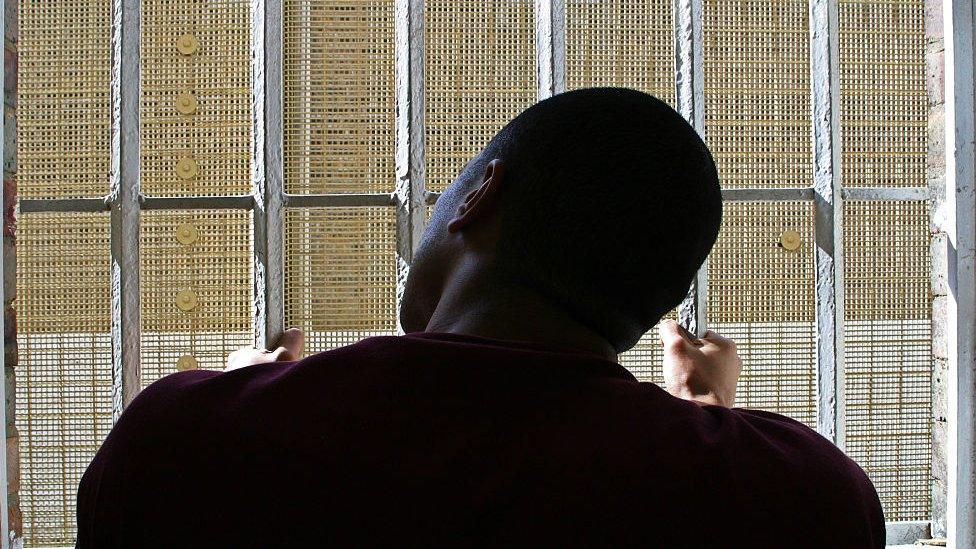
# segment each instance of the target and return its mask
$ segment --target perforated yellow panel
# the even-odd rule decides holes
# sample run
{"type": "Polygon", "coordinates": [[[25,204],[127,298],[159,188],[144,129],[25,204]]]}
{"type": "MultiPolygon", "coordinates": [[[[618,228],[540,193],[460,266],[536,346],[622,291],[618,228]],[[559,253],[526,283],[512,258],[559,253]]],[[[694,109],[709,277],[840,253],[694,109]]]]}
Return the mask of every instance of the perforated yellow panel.
{"type": "Polygon", "coordinates": [[[19,216],[17,256],[17,299],[18,360],[16,394],[16,425],[20,435],[20,508],[23,513],[25,542],[30,546],[62,546],[74,543],[75,531],[74,511],[77,486],[82,474],[112,425],[112,373],[110,331],[110,288],[109,231],[108,214],[51,214],[32,213],[19,216]]]}
{"type": "Polygon", "coordinates": [[[809,187],[812,182],[809,63],[808,2],[804,0],[703,0],[704,84],[707,139],[726,187],[809,187]]]}
{"type": "Polygon", "coordinates": [[[284,112],[285,190],[291,193],[389,193],[395,189],[395,101],[394,0],[284,0],[284,112]]]}
{"type": "Polygon", "coordinates": [[[925,81],[925,59],[924,2],[920,0],[839,0],[840,31],[841,109],[844,184],[849,187],[862,186],[926,186],[926,169],[928,108],[925,81]]]}
{"type": "Polygon", "coordinates": [[[533,2],[529,0],[428,0],[425,5],[426,156],[426,187],[437,192],[449,185],[470,159],[481,151],[494,134],[511,119],[535,102],[537,96],[536,55],[533,2]]]}
{"type": "Polygon", "coordinates": [[[924,202],[848,202],[845,206],[845,343],[847,451],[868,473],[877,488],[888,520],[929,520],[931,501],[931,463],[932,387],[930,266],[929,255],[928,204],[924,202]]]}
{"type": "Polygon", "coordinates": [[[26,0],[19,3],[20,26],[17,119],[18,194],[23,198],[60,198],[105,196],[109,191],[111,7],[109,0],[26,0]]]}
{"type": "Polygon", "coordinates": [[[587,87],[612,86],[628,87],[641,90],[673,103],[675,91],[673,21],[671,0],[635,0],[613,1],[569,0],[566,4],[566,60],[567,88],[572,89],[587,87]]]}
{"type": "Polygon", "coordinates": [[[743,365],[736,401],[737,406],[778,412],[815,427],[816,423],[815,295],[815,276],[812,203],[726,203],[721,234],[709,261],[708,315],[710,328],[736,341],[743,365]],[[783,247],[784,234],[788,231],[799,237],[799,247],[793,250],[783,247]]]}
{"type": "Polygon", "coordinates": [[[140,246],[142,325],[142,383],[147,385],[163,376],[185,368],[223,369],[229,352],[253,343],[252,316],[253,293],[252,270],[252,238],[249,212],[196,210],[192,211],[147,211],[142,214],[140,246]]]}
{"type": "Polygon", "coordinates": [[[237,0],[146,0],[141,3],[142,15],[141,55],[142,85],[141,119],[142,191],[145,195],[172,196],[246,194],[251,192],[250,2],[237,0]]]}
{"type": "Polygon", "coordinates": [[[392,335],[396,329],[396,271],[395,214],[393,208],[377,207],[358,208],[325,208],[290,210],[286,213],[284,225],[285,289],[285,324],[290,327],[300,327],[306,334],[306,349],[310,354],[350,344],[372,335],[392,335]]]}

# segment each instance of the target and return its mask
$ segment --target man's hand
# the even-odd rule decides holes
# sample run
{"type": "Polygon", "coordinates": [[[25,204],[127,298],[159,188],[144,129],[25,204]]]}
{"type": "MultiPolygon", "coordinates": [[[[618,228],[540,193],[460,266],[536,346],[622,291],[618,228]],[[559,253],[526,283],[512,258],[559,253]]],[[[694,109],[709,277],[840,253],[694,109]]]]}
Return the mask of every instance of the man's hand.
{"type": "Polygon", "coordinates": [[[663,371],[667,391],[677,397],[701,404],[708,404],[729,407],[733,406],[737,381],[743,365],[737,354],[734,342],[712,331],[708,331],[703,338],[697,340],[675,321],[665,320],[660,324],[659,331],[664,350],[663,371]]]}
{"type": "Polygon", "coordinates": [[[284,361],[295,361],[301,358],[304,342],[304,333],[295,327],[285,331],[277,343],[277,347],[273,350],[266,350],[249,347],[242,348],[230,354],[225,371],[229,371],[256,364],[284,361]]]}

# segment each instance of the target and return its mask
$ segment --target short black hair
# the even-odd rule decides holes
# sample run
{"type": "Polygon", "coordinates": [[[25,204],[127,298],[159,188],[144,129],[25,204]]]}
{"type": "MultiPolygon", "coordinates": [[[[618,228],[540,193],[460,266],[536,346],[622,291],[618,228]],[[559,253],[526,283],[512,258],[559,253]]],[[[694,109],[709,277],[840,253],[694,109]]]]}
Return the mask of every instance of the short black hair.
{"type": "Polygon", "coordinates": [[[711,154],[697,132],[668,104],[650,95],[625,88],[593,88],[567,92],[539,102],[516,117],[495,136],[472,167],[481,168],[494,157],[505,161],[505,183],[500,206],[501,228],[495,272],[506,281],[528,287],[570,312],[577,320],[608,339],[619,353],[628,349],[667,312],[676,307],[687,294],[692,279],[715,243],[721,222],[722,204],[718,174],[711,154]]]}

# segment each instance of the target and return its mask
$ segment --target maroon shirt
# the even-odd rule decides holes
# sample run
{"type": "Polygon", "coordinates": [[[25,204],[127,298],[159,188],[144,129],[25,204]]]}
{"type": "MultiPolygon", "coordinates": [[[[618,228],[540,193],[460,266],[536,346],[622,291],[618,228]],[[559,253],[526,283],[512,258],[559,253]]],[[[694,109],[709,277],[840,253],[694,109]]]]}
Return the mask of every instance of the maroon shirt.
{"type": "Polygon", "coordinates": [[[541,543],[548,545],[738,546],[744,541],[771,547],[882,547],[885,540],[883,516],[875,489],[861,469],[828,441],[800,423],[772,413],[698,405],[673,397],[654,384],[637,382],[622,366],[594,355],[536,345],[445,334],[414,334],[401,337],[377,337],[293,363],[257,365],[230,372],[192,371],[169,376],[148,387],[124,413],[83,476],[78,495],[78,547],[306,547],[385,544],[490,545],[541,543]]]}

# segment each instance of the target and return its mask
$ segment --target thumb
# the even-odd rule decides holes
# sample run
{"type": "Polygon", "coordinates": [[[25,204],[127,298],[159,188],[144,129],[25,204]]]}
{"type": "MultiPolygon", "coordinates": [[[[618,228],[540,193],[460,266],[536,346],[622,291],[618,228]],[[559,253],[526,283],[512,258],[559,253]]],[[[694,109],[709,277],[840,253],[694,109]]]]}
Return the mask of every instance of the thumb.
{"type": "Polygon", "coordinates": [[[671,348],[679,348],[684,346],[687,342],[678,323],[670,318],[661,322],[658,329],[660,339],[663,345],[666,349],[671,348]]]}
{"type": "Polygon", "coordinates": [[[277,347],[274,352],[276,361],[294,361],[300,359],[303,351],[305,338],[304,334],[300,329],[294,328],[286,329],[277,342],[277,347]]]}

